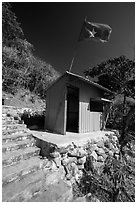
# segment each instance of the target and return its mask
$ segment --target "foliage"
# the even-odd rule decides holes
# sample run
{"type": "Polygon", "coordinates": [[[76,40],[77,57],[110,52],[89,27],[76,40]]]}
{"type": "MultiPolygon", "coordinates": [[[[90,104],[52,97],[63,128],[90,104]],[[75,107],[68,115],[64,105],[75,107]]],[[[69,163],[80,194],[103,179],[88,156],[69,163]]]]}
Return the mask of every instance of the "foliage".
{"type": "Polygon", "coordinates": [[[19,38],[24,36],[22,28],[21,29],[19,22],[18,24],[17,19],[14,13],[10,10],[11,8],[10,4],[6,2],[4,3],[2,3],[2,34],[3,44],[5,45],[9,45],[11,42],[12,44],[15,39],[16,41],[16,38],[19,38]]]}
{"type": "Polygon", "coordinates": [[[121,94],[126,94],[126,96],[129,96],[134,98],[135,90],[135,62],[126,58],[125,56],[120,56],[120,57],[112,59],[106,60],[108,61],[103,62],[95,67],[84,72],[86,76],[95,77],[95,76],[98,77],[98,83],[116,93],[116,94],[120,93],[121,94]]]}
{"type": "Polygon", "coordinates": [[[44,61],[39,59],[33,55],[33,45],[28,42],[24,37],[24,35],[22,29],[17,21],[17,19],[14,13],[10,10],[11,8],[9,3],[3,3],[2,6],[3,11],[2,22],[3,29],[2,30],[3,39],[2,54],[2,61],[3,65],[2,70],[2,86],[4,91],[7,91],[11,93],[14,93],[21,87],[28,89],[39,95],[44,98],[46,95],[46,90],[49,85],[55,80],[59,77],[59,73],[49,64],[44,61]]]}
{"type": "Polygon", "coordinates": [[[29,108],[25,108],[22,114],[20,114],[21,118],[28,127],[37,126],[37,129],[41,129],[42,131],[44,129],[45,115],[46,110],[44,109],[34,110],[29,108]]]}
{"type": "Polygon", "coordinates": [[[103,86],[113,91],[112,98],[112,102],[113,102],[110,110],[110,114],[108,119],[106,127],[107,127],[120,130],[121,138],[120,136],[121,149],[122,151],[123,146],[127,144],[127,143],[131,138],[134,139],[133,134],[134,136],[135,118],[135,66],[135,62],[126,58],[125,56],[120,56],[120,57],[112,59],[110,59],[96,66],[91,69],[84,71],[85,75],[93,78],[95,77],[97,78],[97,82],[103,86]],[[129,138],[129,140],[126,139],[129,138]]]}
{"type": "Polygon", "coordinates": [[[101,202],[116,202],[120,201],[124,202],[133,201],[135,200],[134,184],[134,180],[135,172],[132,170],[134,169],[130,162],[121,156],[118,160],[114,157],[108,157],[106,160],[102,170],[101,174],[99,174],[95,171],[88,170],[84,169],[84,174],[79,185],[78,185],[80,192],[84,195],[85,195],[91,192],[92,196],[98,197],[101,202]]]}

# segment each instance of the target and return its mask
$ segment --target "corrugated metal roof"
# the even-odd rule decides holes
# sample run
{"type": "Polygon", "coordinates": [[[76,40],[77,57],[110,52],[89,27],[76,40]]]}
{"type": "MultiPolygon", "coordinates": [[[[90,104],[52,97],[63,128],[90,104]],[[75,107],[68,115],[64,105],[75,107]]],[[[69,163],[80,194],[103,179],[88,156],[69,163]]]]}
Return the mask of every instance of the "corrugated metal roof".
{"type": "Polygon", "coordinates": [[[68,75],[78,78],[80,80],[84,81],[84,82],[96,87],[105,91],[105,92],[112,93],[113,93],[113,92],[106,88],[88,79],[81,76],[68,71],[66,71],[65,74],[64,74],[61,76],[54,82],[49,86],[47,90],[56,83],[58,82],[56,81],[62,80],[60,79],[66,75],[68,75]]]}
{"type": "Polygon", "coordinates": [[[109,93],[113,93],[113,92],[106,88],[88,79],[76,74],[66,71],[67,74],[78,78],[79,79],[87,83],[97,87],[98,88],[103,90],[109,93]]]}

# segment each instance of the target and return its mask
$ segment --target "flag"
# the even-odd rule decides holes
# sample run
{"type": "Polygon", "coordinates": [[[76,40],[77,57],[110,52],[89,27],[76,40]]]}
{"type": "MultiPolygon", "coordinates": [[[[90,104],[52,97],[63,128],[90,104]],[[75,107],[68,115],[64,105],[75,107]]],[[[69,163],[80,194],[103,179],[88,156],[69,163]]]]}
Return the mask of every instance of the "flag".
{"type": "Polygon", "coordinates": [[[92,39],[103,42],[107,42],[109,39],[110,35],[112,31],[112,29],[109,25],[97,23],[92,23],[86,20],[85,20],[81,30],[80,35],[78,41],[86,40],[90,40],[92,39]]]}

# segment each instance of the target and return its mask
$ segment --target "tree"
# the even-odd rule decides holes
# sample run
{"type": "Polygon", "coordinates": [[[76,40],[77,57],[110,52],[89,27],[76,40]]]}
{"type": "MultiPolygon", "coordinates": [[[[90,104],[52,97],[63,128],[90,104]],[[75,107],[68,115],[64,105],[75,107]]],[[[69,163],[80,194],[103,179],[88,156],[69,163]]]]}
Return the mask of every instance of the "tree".
{"type": "Polygon", "coordinates": [[[135,97],[135,62],[126,58],[125,56],[120,56],[120,57],[112,59],[107,60],[96,66],[88,70],[84,71],[85,76],[93,77],[97,77],[98,79],[98,83],[103,86],[109,89],[117,94],[125,94],[126,96],[135,97]]]}
{"type": "Polygon", "coordinates": [[[22,38],[24,36],[22,28],[21,29],[19,22],[18,24],[17,19],[15,15],[11,10],[11,5],[9,3],[5,2],[3,2],[2,5],[2,37],[3,43],[4,45],[8,45],[14,41],[18,38],[22,38]]]}
{"type": "MultiPolygon", "coordinates": [[[[128,118],[130,114],[130,119],[133,118],[134,120],[135,95],[135,62],[126,58],[125,56],[120,56],[120,57],[112,59],[107,60],[96,66],[90,69],[85,71],[85,76],[88,76],[93,78],[96,77],[99,84],[109,89],[114,92],[113,97],[113,102],[112,106],[108,123],[110,124],[111,121],[111,127],[120,129],[121,137],[119,138],[121,145],[122,149],[126,143],[124,139],[127,138],[127,135],[130,130],[129,120],[128,119],[128,118]]],[[[133,119],[132,123],[134,127],[134,121],[133,119]]],[[[133,137],[133,130],[132,132],[132,139],[133,137]]]]}

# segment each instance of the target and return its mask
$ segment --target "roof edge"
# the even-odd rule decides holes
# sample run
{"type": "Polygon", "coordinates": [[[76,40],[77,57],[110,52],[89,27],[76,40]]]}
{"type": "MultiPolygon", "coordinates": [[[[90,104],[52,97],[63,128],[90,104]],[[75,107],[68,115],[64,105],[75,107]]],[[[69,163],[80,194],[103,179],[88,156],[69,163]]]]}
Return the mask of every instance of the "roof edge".
{"type": "Polygon", "coordinates": [[[51,84],[46,90],[47,91],[49,89],[55,84],[62,78],[66,75],[68,75],[76,77],[81,80],[87,83],[97,87],[98,88],[104,90],[104,91],[112,94],[113,93],[115,93],[110,90],[106,88],[101,85],[100,85],[97,83],[85,78],[81,76],[68,71],[67,71],[63,74],[52,83],[51,84]]]}
{"type": "Polygon", "coordinates": [[[110,90],[106,88],[101,85],[100,85],[97,83],[85,78],[81,76],[68,71],[65,72],[69,75],[70,75],[74,76],[90,84],[92,84],[92,85],[97,87],[109,93],[115,93],[110,90]]]}

